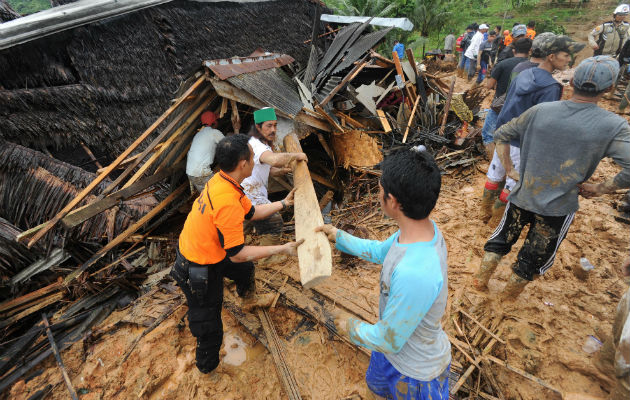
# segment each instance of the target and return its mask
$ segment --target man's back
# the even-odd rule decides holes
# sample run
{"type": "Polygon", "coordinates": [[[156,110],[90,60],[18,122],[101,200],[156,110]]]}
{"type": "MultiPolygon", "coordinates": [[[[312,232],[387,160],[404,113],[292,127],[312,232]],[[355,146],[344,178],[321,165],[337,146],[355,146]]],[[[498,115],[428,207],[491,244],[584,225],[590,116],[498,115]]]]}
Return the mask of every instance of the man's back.
{"type": "MultiPolygon", "coordinates": [[[[578,210],[578,184],[588,180],[603,157],[611,157],[625,169],[630,169],[630,128],[626,120],[591,103],[580,103],[572,101],[556,101],[535,106],[497,130],[494,135],[501,139],[520,139],[521,150],[520,167],[520,180],[513,190],[509,200],[518,206],[541,215],[552,216],[563,216],[578,210]]],[[[623,177],[620,187],[625,187],[630,181],[630,172],[623,177]]]]}
{"type": "Polygon", "coordinates": [[[444,49],[452,51],[454,46],[455,38],[453,34],[450,34],[446,36],[445,39],[444,49]]]}

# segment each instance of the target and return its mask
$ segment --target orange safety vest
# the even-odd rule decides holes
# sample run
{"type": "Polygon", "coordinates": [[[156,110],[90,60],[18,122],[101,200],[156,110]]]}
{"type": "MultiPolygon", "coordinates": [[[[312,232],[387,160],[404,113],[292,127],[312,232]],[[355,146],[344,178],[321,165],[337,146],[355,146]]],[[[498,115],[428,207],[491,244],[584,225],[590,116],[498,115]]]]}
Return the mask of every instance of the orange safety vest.
{"type": "Polygon", "coordinates": [[[534,39],[536,35],[536,31],[534,29],[528,28],[527,30],[526,37],[530,38],[528,39],[534,40],[534,39]]]}
{"type": "Polygon", "coordinates": [[[224,172],[220,171],[209,180],[201,193],[194,203],[185,223],[179,238],[179,250],[182,256],[189,261],[203,265],[219,263],[227,257],[226,250],[244,245],[243,221],[253,216],[254,208],[242,188],[237,182],[224,172]]]}
{"type": "Polygon", "coordinates": [[[513,41],[513,38],[511,34],[508,34],[504,39],[504,44],[505,46],[509,46],[513,41]]]}

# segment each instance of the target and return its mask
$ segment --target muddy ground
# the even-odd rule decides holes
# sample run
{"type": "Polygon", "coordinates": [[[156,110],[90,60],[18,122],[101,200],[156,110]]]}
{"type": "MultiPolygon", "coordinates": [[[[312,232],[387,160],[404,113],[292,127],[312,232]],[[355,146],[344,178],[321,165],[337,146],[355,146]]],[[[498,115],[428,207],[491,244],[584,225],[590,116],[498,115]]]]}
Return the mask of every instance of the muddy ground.
{"type": "MultiPolygon", "coordinates": [[[[516,260],[516,250],[505,258],[490,283],[489,293],[478,293],[471,289],[470,280],[481,259],[483,245],[493,228],[480,222],[478,209],[488,163],[480,157],[479,163],[468,169],[444,176],[441,195],[432,217],[444,234],[449,249],[449,298],[468,301],[476,317],[502,316],[501,335],[507,344],[495,346],[494,355],[564,391],[582,392],[604,397],[611,388],[612,380],[595,366],[600,352],[588,353],[582,348],[590,335],[604,341],[610,334],[615,308],[625,288],[620,269],[621,262],[628,255],[628,225],[616,220],[614,206],[623,195],[609,195],[593,199],[580,199],[580,208],[564,243],[560,246],[554,266],[543,276],[531,283],[513,304],[495,301],[510,273],[510,265],[516,260]],[[577,275],[581,257],[587,258],[595,267],[586,277],[577,275]]],[[[162,323],[142,339],[123,363],[123,357],[149,324],[177,301],[171,294],[156,292],[113,314],[94,330],[102,334],[96,339],[78,342],[61,355],[80,399],[189,399],[202,398],[225,399],[286,399],[270,353],[224,309],[223,315],[225,333],[222,363],[216,371],[207,375],[199,374],[194,363],[195,341],[187,327],[185,305],[180,306],[162,323]]],[[[304,399],[367,398],[364,375],[368,362],[368,356],[332,336],[325,327],[308,322],[304,317],[286,306],[282,298],[270,314],[286,350],[285,355],[304,399]]],[[[374,319],[377,315],[379,267],[372,264],[342,257],[336,252],[333,277],[323,286],[374,319]]],[[[26,399],[47,383],[53,386],[51,399],[67,399],[68,394],[54,359],[50,357],[31,376],[17,382],[4,397],[15,399],[26,399]]],[[[547,389],[499,366],[490,368],[508,399],[559,398],[547,389]]],[[[363,227],[360,236],[383,240],[395,230],[374,206],[341,211],[335,221],[357,223],[363,227]]],[[[257,263],[257,268],[297,273],[297,260],[278,258],[257,263]]],[[[599,183],[619,170],[610,160],[604,160],[590,180],[599,183]]],[[[470,84],[458,79],[456,91],[463,91],[470,84]]],[[[444,327],[452,337],[458,336],[451,322],[444,327]]],[[[603,107],[613,110],[617,103],[605,101],[603,107]]],[[[523,237],[514,248],[522,245],[523,237]]]]}

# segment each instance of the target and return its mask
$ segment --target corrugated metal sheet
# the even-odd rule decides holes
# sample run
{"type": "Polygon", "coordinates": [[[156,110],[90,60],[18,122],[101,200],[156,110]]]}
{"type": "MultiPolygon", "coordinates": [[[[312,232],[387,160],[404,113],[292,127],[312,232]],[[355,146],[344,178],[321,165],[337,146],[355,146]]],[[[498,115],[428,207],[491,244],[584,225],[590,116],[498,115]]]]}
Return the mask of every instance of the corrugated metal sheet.
{"type": "Polygon", "coordinates": [[[281,69],[275,68],[248,73],[228,78],[228,81],[237,87],[248,92],[252,95],[270,106],[279,110],[292,117],[294,117],[303,108],[303,104],[300,98],[294,83],[281,69]]]}
{"type": "Polygon", "coordinates": [[[216,74],[220,79],[224,80],[241,74],[280,67],[291,63],[295,61],[291,56],[284,54],[271,53],[271,54],[252,57],[235,57],[227,59],[210,60],[204,61],[204,65],[216,74]]]}
{"type": "Polygon", "coordinates": [[[335,76],[331,76],[326,82],[325,84],[314,96],[318,103],[321,103],[327,96],[341,81],[342,77],[335,76]]]}
{"type": "Polygon", "coordinates": [[[349,48],[345,57],[334,70],[332,73],[335,74],[347,68],[360,58],[370,49],[380,42],[392,28],[376,31],[365,35],[356,41],[356,43],[349,48]]]}
{"type": "Polygon", "coordinates": [[[362,24],[356,23],[347,26],[338,32],[333,42],[325,54],[317,69],[317,74],[321,73],[333,60],[342,49],[345,48],[347,42],[356,30],[362,24]]]}

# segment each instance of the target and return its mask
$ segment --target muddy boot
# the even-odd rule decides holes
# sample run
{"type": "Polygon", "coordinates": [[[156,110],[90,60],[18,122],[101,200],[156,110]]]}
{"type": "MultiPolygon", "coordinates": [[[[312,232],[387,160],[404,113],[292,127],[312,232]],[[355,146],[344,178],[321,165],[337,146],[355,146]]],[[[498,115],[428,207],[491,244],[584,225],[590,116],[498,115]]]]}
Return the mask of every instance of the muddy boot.
{"type": "Polygon", "coordinates": [[[519,276],[514,273],[512,273],[504,290],[501,296],[503,300],[513,301],[521,294],[525,287],[529,282],[529,281],[519,276]]]}
{"type": "Polygon", "coordinates": [[[493,214],[493,207],[496,201],[498,200],[501,190],[498,185],[491,184],[490,182],[487,182],[485,186],[481,201],[480,214],[480,218],[485,225],[491,218],[493,214]]]}
{"type": "Polygon", "coordinates": [[[507,203],[503,202],[499,197],[494,203],[492,207],[492,215],[487,224],[493,227],[499,226],[498,225],[502,218],[505,211],[505,208],[507,203]]]}
{"type": "Polygon", "coordinates": [[[478,271],[473,277],[473,286],[478,290],[482,291],[486,290],[490,278],[495,271],[502,257],[501,255],[496,253],[490,252],[485,252],[482,260],[481,265],[478,271]]]}
{"type": "Polygon", "coordinates": [[[462,68],[457,68],[457,77],[459,78],[463,78],[464,76],[464,69],[462,68]]]}
{"type": "Polygon", "coordinates": [[[263,294],[258,294],[244,298],[242,302],[242,311],[250,311],[257,307],[266,308],[270,307],[274,300],[276,295],[275,293],[267,293],[263,294]]]}

